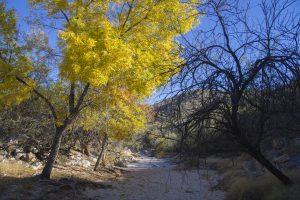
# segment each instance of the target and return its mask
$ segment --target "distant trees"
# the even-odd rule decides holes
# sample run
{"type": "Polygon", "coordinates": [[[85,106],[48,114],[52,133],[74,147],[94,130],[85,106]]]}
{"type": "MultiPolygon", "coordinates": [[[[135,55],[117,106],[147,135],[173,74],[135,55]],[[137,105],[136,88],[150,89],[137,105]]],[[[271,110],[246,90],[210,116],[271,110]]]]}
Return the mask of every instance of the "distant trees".
{"type": "Polygon", "coordinates": [[[251,2],[224,0],[210,0],[203,4],[199,5],[199,10],[205,11],[205,23],[209,22],[209,26],[198,30],[185,40],[186,48],[185,56],[187,63],[181,70],[180,74],[173,78],[173,84],[177,85],[183,92],[203,91],[203,95],[198,96],[198,104],[203,105],[190,114],[188,121],[196,126],[201,124],[205,127],[227,135],[231,139],[236,142],[248,153],[286,185],[291,185],[292,181],[271,163],[262,153],[261,144],[267,133],[270,120],[273,116],[289,109],[283,106],[285,103],[290,104],[298,93],[300,69],[300,57],[299,50],[300,34],[299,13],[293,12],[293,7],[297,1],[289,0],[278,1],[280,0],[259,1],[258,6],[251,2]],[[255,118],[248,118],[251,114],[255,118]],[[278,109],[276,114],[274,108],[278,109]],[[253,127],[248,129],[244,127],[253,127]]]}
{"type": "Polygon", "coordinates": [[[0,97],[1,107],[11,106],[29,97],[29,92],[40,98],[47,106],[51,115],[55,131],[50,153],[40,178],[50,179],[51,172],[59,151],[63,133],[79,116],[86,121],[82,122],[86,128],[91,121],[95,120],[94,115],[90,116],[88,110],[98,109],[97,115],[107,116],[102,106],[107,105],[109,110],[113,110],[113,117],[105,126],[112,126],[116,135],[125,130],[118,128],[125,124],[127,131],[131,131],[133,123],[139,125],[143,122],[135,118],[136,106],[141,99],[150,95],[156,86],[165,83],[170,75],[176,73],[176,66],[184,61],[180,56],[180,48],[173,38],[190,30],[197,22],[197,11],[191,1],[172,0],[168,1],[130,1],[98,0],[94,1],[42,0],[28,0],[33,8],[38,8],[37,16],[31,20],[32,27],[37,27],[36,31],[48,28],[59,30],[57,46],[52,49],[47,46],[48,35],[42,31],[31,42],[31,49],[27,50],[20,47],[20,43],[16,39],[16,22],[14,11],[7,11],[3,2],[1,3],[0,36],[0,78],[0,97]],[[30,72],[42,65],[49,69],[56,69],[59,73],[53,82],[49,84],[39,82],[30,72]],[[50,58],[51,62],[40,63],[41,58],[50,58]],[[131,98],[130,102],[122,101],[126,96],[131,98]],[[25,54],[31,52],[29,60],[25,54]]]}

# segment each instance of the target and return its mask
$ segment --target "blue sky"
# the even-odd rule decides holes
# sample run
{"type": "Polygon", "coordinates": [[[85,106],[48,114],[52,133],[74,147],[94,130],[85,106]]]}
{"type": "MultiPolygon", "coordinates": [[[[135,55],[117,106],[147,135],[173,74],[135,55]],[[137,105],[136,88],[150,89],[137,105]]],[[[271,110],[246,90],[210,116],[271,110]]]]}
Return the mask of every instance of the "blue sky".
{"type": "MultiPolygon", "coordinates": [[[[7,5],[8,9],[14,8],[16,10],[18,17],[18,26],[21,30],[25,31],[29,31],[29,27],[25,24],[24,18],[30,14],[30,7],[27,2],[26,0],[6,0],[7,5]]],[[[164,90],[160,89],[157,90],[157,92],[154,92],[152,97],[147,100],[148,103],[153,103],[158,101],[162,99],[166,96],[165,94],[170,92],[171,88],[167,86],[166,86],[164,90]]],[[[56,31],[53,31],[48,34],[49,44],[53,47],[55,47],[57,39],[56,35],[56,31]]],[[[210,26],[210,25],[205,18],[203,18],[199,27],[196,28],[204,29],[210,26]]],[[[259,17],[260,13],[259,13],[257,8],[252,9],[252,15],[257,18],[259,19],[259,17]]],[[[293,9],[300,11],[300,0],[296,0],[296,2],[294,5],[293,9]]],[[[262,0],[251,0],[251,4],[255,5],[259,4],[262,0]]],[[[187,38],[193,38],[192,33],[188,34],[187,33],[187,38]]]]}

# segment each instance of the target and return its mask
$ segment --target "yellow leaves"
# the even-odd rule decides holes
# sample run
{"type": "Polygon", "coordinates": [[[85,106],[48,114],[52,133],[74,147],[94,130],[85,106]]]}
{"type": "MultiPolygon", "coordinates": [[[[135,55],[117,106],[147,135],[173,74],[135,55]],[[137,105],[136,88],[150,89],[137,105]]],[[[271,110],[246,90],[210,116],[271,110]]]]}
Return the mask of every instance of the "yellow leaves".
{"type": "Polygon", "coordinates": [[[5,8],[5,4],[0,2],[0,34],[4,36],[4,40],[13,35],[16,33],[16,27],[15,29],[16,24],[16,20],[15,11],[13,10],[6,11],[5,8]]]}
{"type": "MultiPolygon", "coordinates": [[[[136,101],[136,99],[130,92],[123,88],[116,88],[110,84],[103,91],[102,89],[100,94],[98,93],[97,97],[99,101],[98,103],[94,101],[98,107],[98,109],[89,108],[85,110],[80,118],[80,125],[88,130],[93,129],[97,129],[99,133],[104,133],[108,134],[110,138],[120,140],[133,135],[145,127],[146,120],[144,111],[143,106],[136,101]]],[[[93,92],[97,93],[99,91],[93,91],[89,96],[89,100],[92,100],[93,92]]]]}
{"type": "Polygon", "coordinates": [[[68,8],[69,4],[68,0],[28,0],[28,1],[32,6],[36,6],[40,5],[47,10],[49,15],[53,15],[62,10],[66,10],[68,8]]]}
{"type": "Polygon", "coordinates": [[[61,75],[67,79],[88,82],[95,87],[101,87],[107,83],[111,79],[118,82],[136,95],[142,98],[150,94],[154,87],[167,81],[170,74],[175,70],[177,65],[181,62],[178,46],[174,44],[174,38],[180,34],[190,30],[196,22],[196,18],[191,17],[198,11],[191,4],[182,2],[178,0],[165,0],[159,1],[145,0],[135,1],[130,10],[128,4],[121,0],[115,1],[104,1],[96,0],[89,3],[82,1],[70,1],[66,10],[69,15],[70,22],[65,24],[65,31],[60,33],[59,36],[62,41],[65,56],[61,66],[61,75]],[[166,74],[161,77],[160,74],[166,74]]]}
{"type": "Polygon", "coordinates": [[[16,24],[16,18],[14,10],[6,10],[4,2],[0,2],[0,51],[1,55],[0,60],[0,110],[21,103],[25,99],[29,98],[29,93],[32,88],[34,84],[31,80],[27,78],[27,74],[31,69],[28,59],[21,55],[21,48],[17,44],[15,38],[17,33],[16,24]],[[28,83],[28,87],[16,80],[17,76],[21,78],[28,83]]]}
{"type": "Polygon", "coordinates": [[[27,63],[22,63],[26,66],[15,68],[7,64],[0,60],[0,110],[9,107],[16,105],[20,103],[24,100],[30,97],[30,92],[34,86],[34,82],[27,78],[26,77],[27,72],[31,69],[29,66],[25,65],[27,63]],[[16,76],[20,77],[28,83],[28,87],[16,80],[16,76]]]}
{"type": "Polygon", "coordinates": [[[54,0],[53,2],[58,9],[66,9],[68,6],[68,0],[54,0]]]}
{"type": "Polygon", "coordinates": [[[88,78],[88,82],[89,82],[94,86],[100,86],[106,83],[107,83],[108,79],[108,77],[104,75],[106,74],[104,73],[99,69],[92,69],[88,78]]]}
{"type": "Polygon", "coordinates": [[[178,0],[137,0],[133,1],[115,0],[95,0],[91,1],[77,0],[31,0],[32,5],[39,5],[47,10],[54,20],[59,16],[68,18],[63,25],[65,30],[59,33],[60,45],[63,55],[59,68],[61,79],[76,82],[79,86],[89,82],[91,86],[88,97],[95,107],[87,109],[82,116],[82,125],[88,129],[95,127],[108,132],[113,138],[122,138],[142,128],[146,121],[144,111],[138,101],[150,95],[153,90],[158,86],[166,83],[169,77],[178,71],[177,66],[184,61],[180,56],[180,49],[175,40],[177,36],[190,30],[197,22],[196,16],[197,10],[192,4],[195,0],[186,1],[178,0]]]}

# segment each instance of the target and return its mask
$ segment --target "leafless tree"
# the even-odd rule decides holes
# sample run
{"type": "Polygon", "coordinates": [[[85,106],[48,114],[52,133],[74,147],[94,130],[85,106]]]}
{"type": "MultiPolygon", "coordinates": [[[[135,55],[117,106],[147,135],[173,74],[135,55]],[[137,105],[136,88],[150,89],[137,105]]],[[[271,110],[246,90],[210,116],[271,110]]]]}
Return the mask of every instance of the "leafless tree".
{"type": "MultiPolygon", "coordinates": [[[[195,110],[189,117],[189,121],[197,124],[209,119],[214,121],[213,128],[233,138],[247,152],[286,185],[291,185],[292,181],[271,163],[263,154],[261,150],[261,144],[263,137],[266,133],[265,129],[268,119],[268,107],[275,96],[279,102],[285,101],[281,95],[272,95],[280,88],[297,88],[299,79],[300,71],[299,65],[300,59],[299,51],[300,33],[299,13],[294,9],[298,4],[296,0],[261,0],[256,6],[253,1],[219,0],[209,0],[203,4],[199,5],[199,11],[206,13],[202,20],[202,25],[195,31],[191,33],[183,41],[186,46],[185,55],[187,62],[185,66],[181,68],[181,73],[173,78],[173,84],[184,92],[189,91],[205,91],[205,96],[197,98],[203,107],[195,110]],[[242,120],[245,115],[245,109],[258,113],[258,125],[255,133],[250,133],[243,128],[242,120]]],[[[288,91],[298,91],[292,89],[288,91]]]]}

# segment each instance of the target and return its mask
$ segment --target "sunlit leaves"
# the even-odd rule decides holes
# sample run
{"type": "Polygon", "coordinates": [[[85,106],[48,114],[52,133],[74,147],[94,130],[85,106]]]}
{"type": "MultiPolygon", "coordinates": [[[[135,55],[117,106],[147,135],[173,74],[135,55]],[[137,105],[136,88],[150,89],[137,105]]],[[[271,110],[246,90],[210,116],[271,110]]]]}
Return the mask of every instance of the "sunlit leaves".
{"type": "Polygon", "coordinates": [[[49,10],[55,10],[66,17],[65,30],[60,32],[59,36],[64,53],[64,57],[61,67],[61,76],[73,81],[89,82],[93,86],[100,87],[112,80],[121,82],[122,87],[126,87],[128,91],[132,92],[141,98],[150,94],[156,86],[164,83],[170,75],[176,73],[176,66],[181,63],[180,54],[178,47],[174,40],[175,37],[190,30],[196,24],[197,20],[196,16],[197,11],[191,2],[176,0],[138,0],[128,1],[117,0],[113,1],[97,0],[91,1],[75,0],[71,1],[55,0],[30,0],[33,5],[42,5],[49,10]]]}
{"type": "Polygon", "coordinates": [[[5,4],[0,2],[0,110],[4,108],[18,104],[25,99],[29,97],[29,92],[32,88],[34,82],[26,78],[28,73],[31,69],[28,59],[24,57],[21,53],[21,49],[16,42],[16,36],[17,32],[16,25],[16,18],[14,10],[6,10],[5,4]],[[21,83],[16,80],[16,76],[20,77],[27,81],[28,85],[29,86],[25,86],[21,83]]]}

